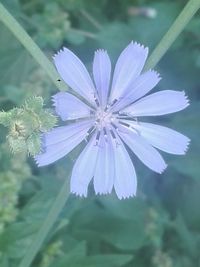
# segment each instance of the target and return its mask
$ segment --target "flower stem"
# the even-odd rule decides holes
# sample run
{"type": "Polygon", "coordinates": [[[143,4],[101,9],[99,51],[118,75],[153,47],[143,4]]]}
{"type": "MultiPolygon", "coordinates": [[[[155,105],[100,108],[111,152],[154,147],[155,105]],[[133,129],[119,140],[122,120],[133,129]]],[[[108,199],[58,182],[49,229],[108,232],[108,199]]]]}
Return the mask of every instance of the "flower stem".
{"type": "Polygon", "coordinates": [[[38,46],[22,27],[17,21],[7,10],[0,2],[0,19],[26,49],[32,56],[37,62],[45,71],[48,75],[49,77],[59,90],[69,89],[68,88],[64,82],[62,81],[53,65],[50,61],[41,50],[38,46]]]}
{"type": "Polygon", "coordinates": [[[42,245],[42,244],[50,230],[54,224],[59,215],[63,208],[68,198],[69,194],[69,186],[68,184],[69,182],[67,178],[64,183],[64,185],[62,185],[61,189],[55,201],[48,214],[41,227],[35,236],[35,237],[32,243],[25,253],[25,255],[20,264],[19,267],[26,267],[30,266],[36,255],[40,249],[42,245]]]}
{"type": "Polygon", "coordinates": [[[156,67],[155,66],[160,60],[170,47],[191,19],[198,10],[200,7],[200,0],[190,0],[183,9],[170,28],[153,51],[147,62],[145,66],[145,70],[152,68],[156,67]]]}

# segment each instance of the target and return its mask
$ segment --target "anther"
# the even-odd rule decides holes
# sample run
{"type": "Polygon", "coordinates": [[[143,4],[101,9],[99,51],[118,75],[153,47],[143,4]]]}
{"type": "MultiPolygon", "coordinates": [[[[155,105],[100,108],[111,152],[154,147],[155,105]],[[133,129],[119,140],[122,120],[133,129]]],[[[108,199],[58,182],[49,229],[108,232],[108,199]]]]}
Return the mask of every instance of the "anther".
{"type": "Polygon", "coordinates": [[[97,105],[98,106],[99,106],[99,102],[97,98],[95,96],[94,98],[95,102],[97,105]]]}
{"type": "Polygon", "coordinates": [[[119,100],[115,99],[114,99],[111,104],[110,106],[112,106],[119,100]]]}
{"type": "Polygon", "coordinates": [[[96,144],[94,145],[98,145],[100,136],[100,132],[99,130],[96,136],[96,144]]]}
{"type": "Polygon", "coordinates": [[[131,127],[129,124],[121,121],[119,121],[119,123],[129,128],[131,127]]]}
{"type": "Polygon", "coordinates": [[[116,137],[113,131],[114,130],[110,130],[111,136],[114,137],[112,138],[116,140],[116,137]]]}

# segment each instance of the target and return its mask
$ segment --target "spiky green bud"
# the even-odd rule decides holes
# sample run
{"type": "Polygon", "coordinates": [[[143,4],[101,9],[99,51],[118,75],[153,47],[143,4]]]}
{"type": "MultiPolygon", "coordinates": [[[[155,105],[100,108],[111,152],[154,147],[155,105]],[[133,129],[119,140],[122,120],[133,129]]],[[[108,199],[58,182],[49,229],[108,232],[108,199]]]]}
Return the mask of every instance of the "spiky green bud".
{"type": "Polygon", "coordinates": [[[42,97],[32,97],[25,101],[24,105],[20,108],[15,108],[7,112],[0,112],[0,123],[7,127],[8,127],[8,131],[7,140],[9,144],[10,148],[13,153],[19,153],[23,152],[29,155],[35,155],[40,152],[41,147],[41,143],[40,139],[41,137],[41,133],[45,132],[51,129],[56,125],[57,119],[51,112],[49,109],[43,108],[44,102],[42,97]]]}

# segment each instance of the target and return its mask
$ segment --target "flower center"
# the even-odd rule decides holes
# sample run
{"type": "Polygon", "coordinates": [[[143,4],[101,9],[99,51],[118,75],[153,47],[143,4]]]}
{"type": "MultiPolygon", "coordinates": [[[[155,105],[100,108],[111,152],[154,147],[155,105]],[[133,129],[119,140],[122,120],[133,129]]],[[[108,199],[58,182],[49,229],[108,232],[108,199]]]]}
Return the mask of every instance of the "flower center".
{"type": "Polygon", "coordinates": [[[113,121],[114,123],[115,117],[112,113],[101,108],[98,108],[96,111],[96,112],[95,116],[97,125],[99,129],[99,130],[110,125],[113,121]]]}

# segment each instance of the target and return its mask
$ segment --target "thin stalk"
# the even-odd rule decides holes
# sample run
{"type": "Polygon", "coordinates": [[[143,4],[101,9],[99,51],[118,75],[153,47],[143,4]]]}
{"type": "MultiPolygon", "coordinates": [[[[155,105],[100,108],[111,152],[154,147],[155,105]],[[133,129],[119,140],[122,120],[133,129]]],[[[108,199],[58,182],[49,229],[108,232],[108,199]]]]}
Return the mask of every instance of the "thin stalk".
{"type": "Polygon", "coordinates": [[[85,10],[84,9],[80,9],[82,10],[80,11],[83,16],[95,27],[98,29],[96,30],[101,30],[102,28],[101,24],[92,16],[85,10]]]}
{"type": "Polygon", "coordinates": [[[69,89],[68,88],[64,82],[60,78],[58,73],[51,62],[50,61],[41,50],[38,46],[22,27],[12,15],[8,12],[4,6],[0,3],[0,19],[26,49],[32,56],[37,62],[45,71],[49,77],[59,90],[69,89]]]}
{"type": "Polygon", "coordinates": [[[74,32],[75,33],[83,36],[89,38],[93,39],[97,39],[96,35],[95,34],[90,32],[77,29],[73,28],[72,28],[69,30],[72,34],[74,32]]]}
{"type": "Polygon", "coordinates": [[[25,253],[25,255],[20,264],[19,267],[26,267],[30,266],[35,257],[40,249],[42,245],[50,230],[54,224],[63,208],[69,196],[69,183],[67,178],[64,183],[64,185],[62,185],[61,189],[55,201],[48,214],[41,227],[35,236],[35,237],[32,243],[25,253]]]}
{"type": "Polygon", "coordinates": [[[170,28],[153,51],[148,60],[145,66],[145,70],[147,70],[155,67],[156,65],[171,46],[176,39],[186,26],[198,10],[200,7],[200,0],[190,0],[183,9],[170,28]]]}

